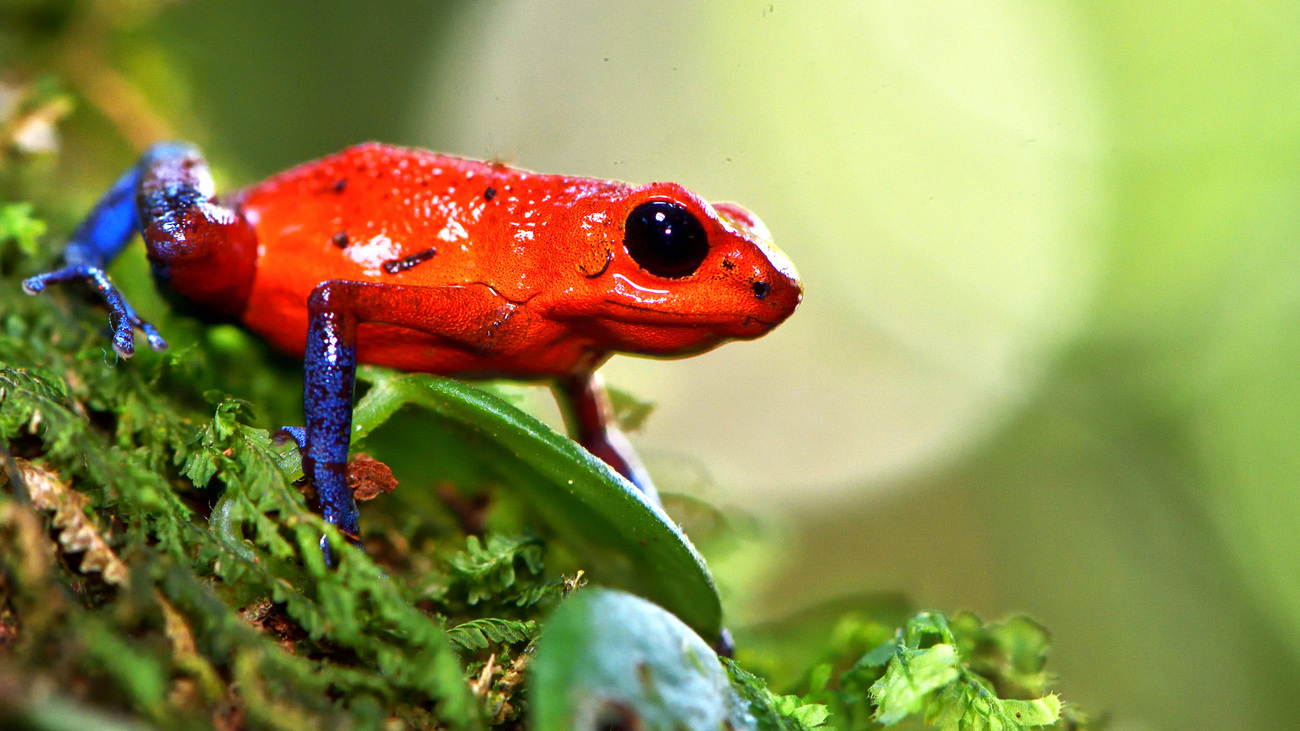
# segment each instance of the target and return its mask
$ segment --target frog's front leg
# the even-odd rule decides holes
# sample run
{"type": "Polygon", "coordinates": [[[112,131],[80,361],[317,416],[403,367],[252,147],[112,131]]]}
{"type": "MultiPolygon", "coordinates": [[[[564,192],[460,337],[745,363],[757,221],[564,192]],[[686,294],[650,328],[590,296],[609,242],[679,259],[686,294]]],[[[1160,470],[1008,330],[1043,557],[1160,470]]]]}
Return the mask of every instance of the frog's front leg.
{"type": "Polygon", "coordinates": [[[639,488],[651,504],[659,505],[658,494],[644,466],[626,437],[613,422],[613,410],[600,375],[594,372],[569,376],[557,381],[553,387],[570,433],[577,442],[639,488]]]}
{"type": "Polygon", "coordinates": [[[114,350],[127,358],[134,353],[133,327],[142,330],[155,350],[163,350],[167,344],[153,327],[139,318],[119,290],[112,283],[104,271],[139,230],[144,236],[155,278],[209,314],[225,317],[236,316],[246,302],[256,266],[256,234],[238,210],[218,203],[206,162],[192,145],[170,142],[153,145],[135,166],[123,174],[76,231],[62,255],[67,267],[24,280],[24,289],[32,295],[44,290],[48,284],[82,280],[94,287],[110,309],[114,350]]]}
{"type": "MultiPolygon", "coordinates": [[[[470,348],[481,342],[482,333],[505,320],[516,307],[485,285],[458,285],[429,287],[335,280],[318,285],[309,299],[309,324],[305,355],[304,411],[306,418],[305,434],[288,431],[303,448],[303,469],[313,482],[323,518],[338,528],[351,542],[360,545],[359,521],[356,503],[346,481],[352,418],[352,404],[357,358],[357,326],[363,323],[396,325],[435,335],[470,348]],[[437,316],[448,312],[475,313],[460,317],[437,316]]],[[[324,537],[321,544],[329,561],[330,550],[324,537]]]]}
{"type": "Polygon", "coordinates": [[[168,345],[155,328],[139,318],[124,296],[110,280],[105,269],[130,241],[138,228],[135,194],[140,182],[140,172],[138,166],[127,171],[100,200],[73,234],[63,253],[65,267],[26,279],[22,285],[27,294],[36,294],[44,290],[48,285],[72,281],[85,281],[98,293],[110,310],[113,349],[121,356],[130,357],[134,352],[133,328],[138,328],[145,334],[152,348],[159,351],[164,350],[168,345]]]}
{"type": "MultiPolygon", "coordinates": [[[[349,541],[360,546],[359,520],[355,501],[346,481],[347,458],[350,442],[353,393],[356,363],[356,309],[350,288],[325,283],[315,291],[309,303],[310,317],[305,356],[304,410],[306,418],[303,470],[311,478],[324,519],[337,527],[349,541]]],[[[329,544],[322,536],[321,545],[329,562],[329,544]]]]}

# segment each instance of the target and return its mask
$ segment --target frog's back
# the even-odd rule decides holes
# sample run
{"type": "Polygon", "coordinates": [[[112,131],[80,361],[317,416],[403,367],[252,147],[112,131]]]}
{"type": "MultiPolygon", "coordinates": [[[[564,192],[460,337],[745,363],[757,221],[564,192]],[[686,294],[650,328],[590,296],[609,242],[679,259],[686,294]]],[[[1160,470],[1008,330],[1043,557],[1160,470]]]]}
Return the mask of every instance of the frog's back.
{"type": "Polygon", "coordinates": [[[504,166],[370,143],[291,169],[245,191],[240,201],[244,212],[256,229],[263,253],[259,268],[280,287],[292,286],[291,280],[301,280],[307,292],[319,282],[332,278],[387,281],[399,274],[419,274],[399,278],[404,283],[441,284],[474,277],[475,257],[470,244],[483,243],[478,224],[496,191],[521,174],[504,166]],[[392,263],[434,248],[439,259],[437,267],[417,267],[418,261],[392,263]]]}
{"type": "MultiPolygon", "coordinates": [[[[541,211],[523,210],[533,201],[576,189],[583,194],[624,188],[621,184],[562,176],[540,175],[498,164],[373,143],[358,146],[287,171],[238,194],[236,202],[257,233],[259,256],[257,271],[242,323],[281,349],[301,353],[308,324],[307,299],[319,283],[331,280],[367,281],[414,286],[486,285],[513,303],[528,300],[540,261],[554,257],[546,242],[532,240],[532,232],[548,223],[541,211]]],[[[410,337],[409,350],[395,358],[373,357],[368,360],[427,371],[511,370],[457,353],[430,351],[441,347],[434,340],[424,344],[417,333],[398,334],[383,326],[387,342],[410,337]],[[410,360],[416,352],[426,353],[418,362],[410,360]]],[[[359,344],[364,351],[375,349],[365,336],[359,344]]]]}

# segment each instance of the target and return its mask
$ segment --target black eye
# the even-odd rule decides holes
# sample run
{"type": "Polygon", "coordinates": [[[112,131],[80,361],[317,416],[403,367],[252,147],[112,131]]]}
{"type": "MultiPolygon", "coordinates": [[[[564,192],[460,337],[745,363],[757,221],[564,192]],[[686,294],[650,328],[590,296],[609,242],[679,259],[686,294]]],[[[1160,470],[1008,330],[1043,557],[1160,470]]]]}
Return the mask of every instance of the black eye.
{"type": "Polygon", "coordinates": [[[708,254],[708,239],[703,226],[695,216],[680,205],[665,201],[649,201],[634,208],[626,220],[624,245],[630,256],[644,269],[654,275],[671,278],[683,278],[695,272],[708,254]]]}

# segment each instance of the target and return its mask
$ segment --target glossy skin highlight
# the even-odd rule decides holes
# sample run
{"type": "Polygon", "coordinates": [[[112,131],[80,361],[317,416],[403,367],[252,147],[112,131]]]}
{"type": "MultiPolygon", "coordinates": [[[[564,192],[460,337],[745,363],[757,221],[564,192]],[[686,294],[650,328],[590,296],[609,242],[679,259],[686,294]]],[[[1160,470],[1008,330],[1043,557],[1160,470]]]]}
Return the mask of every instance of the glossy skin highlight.
{"type": "Polygon", "coordinates": [[[417,150],[368,143],[296,168],[225,198],[217,198],[205,161],[194,146],[160,142],[118,180],[77,229],[64,252],[65,267],[23,282],[32,295],[54,282],[85,281],[102,296],[110,311],[115,351],[131,356],[137,329],[156,350],[167,347],[160,334],[134,312],[104,271],[138,231],[145,241],[156,281],[210,317],[238,322],[279,348],[305,357],[304,428],[285,428],[301,447],[325,519],[359,542],[358,515],[346,478],[355,367],[360,362],[446,375],[550,380],[575,439],[657,502],[653,484],[617,427],[596,368],[615,352],[675,358],[702,352],[728,340],[757,338],[787,318],[799,304],[803,290],[793,267],[755,216],[736,204],[711,205],[675,183],[641,185],[536,173],[417,150]]]}

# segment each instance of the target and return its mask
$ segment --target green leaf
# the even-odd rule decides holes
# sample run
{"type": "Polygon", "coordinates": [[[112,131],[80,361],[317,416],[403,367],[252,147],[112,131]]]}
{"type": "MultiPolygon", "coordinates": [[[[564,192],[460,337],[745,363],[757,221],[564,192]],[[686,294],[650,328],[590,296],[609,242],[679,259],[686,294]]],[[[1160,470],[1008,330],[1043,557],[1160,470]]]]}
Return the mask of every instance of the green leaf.
{"type": "Polygon", "coordinates": [[[115,634],[102,621],[88,621],[84,636],[86,656],[91,662],[125,688],[141,707],[152,715],[156,714],[163,703],[167,689],[167,678],[161,663],[146,651],[132,646],[127,639],[115,634]]]}
{"type": "Polygon", "coordinates": [[[846,596],[808,606],[784,617],[754,625],[732,628],[739,659],[747,668],[763,676],[774,687],[786,689],[796,687],[807,675],[807,669],[827,663],[837,675],[856,663],[862,668],[853,675],[853,688],[867,705],[866,689],[880,677],[893,654],[895,630],[905,622],[913,610],[901,597],[891,594],[862,594],[846,596]],[[872,655],[873,662],[868,667],[859,662],[863,655],[888,644],[882,656],[872,655]]]}
{"type": "Polygon", "coordinates": [[[1053,724],[1059,719],[1062,705],[1057,696],[1053,695],[1030,701],[1008,700],[998,699],[978,681],[951,685],[938,695],[926,713],[926,722],[942,731],[1026,731],[1031,728],[1053,724]]]}
{"type": "Polygon", "coordinates": [[[711,648],[678,618],[652,603],[620,591],[594,588],[581,591],[563,603],[549,619],[538,642],[532,673],[532,720],[536,731],[557,731],[612,727],[670,731],[715,731],[720,728],[755,729],[755,723],[729,681],[728,674],[711,648]]]}
{"type": "Polygon", "coordinates": [[[886,725],[893,725],[909,715],[921,712],[928,700],[929,694],[957,680],[960,674],[956,649],[951,644],[938,644],[924,650],[900,652],[893,657],[884,676],[871,687],[870,694],[877,704],[876,721],[886,725]]]}
{"type": "MultiPolygon", "coordinates": [[[[749,672],[730,659],[722,658],[722,663],[727,670],[733,687],[742,699],[748,703],[749,713],[754,717],[758,731],[803,731],[813,725],[802,720],[815,721],[820,715],[823,722],[829,715],[829,709],[824,716],[817,710],[802,710],[807,708],[797,696],[779,696],[771,692],[765,680],[749,672]]],[[[812,704],[818,708],[826,709],[819,704],[812,704]]]]}
{"type": "Polygon", "coordinates": [[[998,700],[1003,715],[1012,717],[1026,726],[1039,726],[1055,723],[1060,716],[1062,704],[1057,694],[1051,694],[1035,700],[998,700]]]}
{"type": "MultiPolygon", "coordinates": [[[[1000,623],[982,627],[971,636],[971,651],[962,651],[974,671],[984,676],[1001,678],[1003,695],[1041,696],[1052,678],[1043,671],[1051,640],[1050,633],[1041,625],[1027,617],[1017,616],[1000,623]]],[[[960,634],[958,627],[954,623],[954,633],[960,634]]]]}
{"type": "Polygon", "coordinates": [[[884,656],[892,654],[885,672],[868,690],[877,707],[872,717],[882,725],[890,726],[913,714],[922,714],[926,722],[945,731],[1018,731],[1057,722],[1063,705],[1054,694],[1032,700],[1000,699],[986,677],[1001,687],[1007,686],[1024,692],[1026,678],[1045,684],[1042,666],[1049,639],[1045,629],[1022,616],[994,625],[985,625],[974,614],[961,614],[951,621],[938,612],[922,612],[907,621],[894,642],[885,643],[865,655],[839,679],[843,691],[831,697],[848,706],[857,702],[850,689],[863,669],[878,665],[884,656]],[[939,643],[919,649],[937,638],[939,643]]]}
{"type": "Polygon", "coordinates": [[[44,222],[31,216],[33,207],[29,202],[0,204],[0,243],[15,242],[20,252],[26,256],[34,256],[38,249],[38,239],[46,233],[46,226],[44,222]]]}
{"type": "Polygon", "coordinates": [[[799,696],[791,695],[777,696],[776,707],[781,713],[808,728],[814,728],[823,724],[829,718],[830,712],[824,704],[805,704],[799,696]]]}
{"type": "Polygon", "coordinates": [[[535,622],[492,618],[482,618],[465,622],[451,628],[447,632],[450,639],[458,645],[466,649],[483,649],[488,647],[490,642],[509,644],[527,642],[535,636],[537,629],[535,622]]]}
{"type": "Polygon", "coordinates": [[[477,450],[466,458],[478,459],[495,472],[503,484],[527,500],[542,519],[579,552],[594,580],[631,591],[664,606],[705,637],[716,638],[721,631],[721,605],[711,574],[689,540],[658,507],[650,505],[636,488],[598,459],[545,424],[496,397],[458,381],[422,374],[401,374],[368,366],[360,370],[359,377],[373,385],[354,410],[354,441],[363,438],[404,405],[415,404],[436,414],[447,426],[477,437],[477,450]]]}
{"type": "Polygon", "coordinates": [[[534,577],[541,572],[541,543],[536,537],[508,536],[489,534],[484,545],[476,535],[466,537],[466,550],[452,555],[448,560],[453,580],[465,586],[468,604],[475,605],[487,598],[503,594],[516,585],[516,561],[521,561],[525,570],[534,577]]]}

